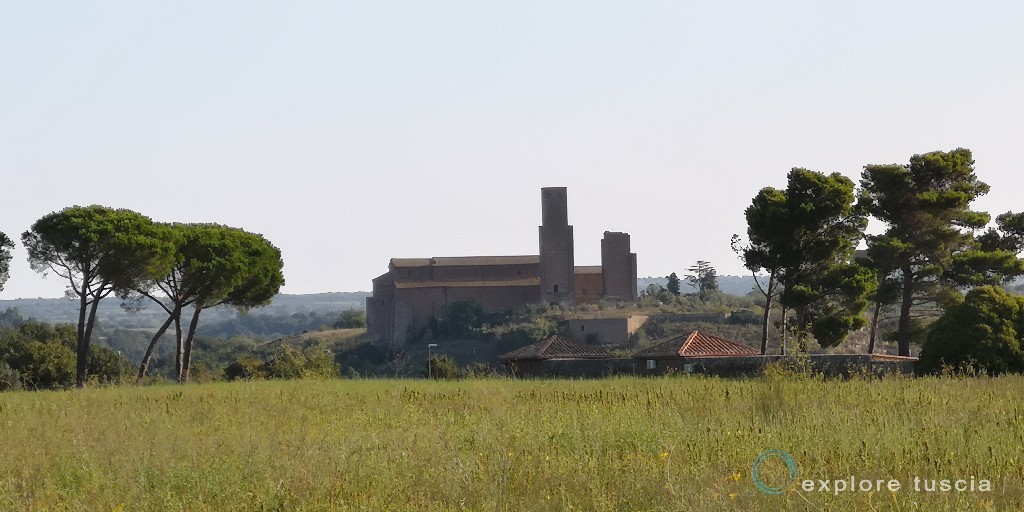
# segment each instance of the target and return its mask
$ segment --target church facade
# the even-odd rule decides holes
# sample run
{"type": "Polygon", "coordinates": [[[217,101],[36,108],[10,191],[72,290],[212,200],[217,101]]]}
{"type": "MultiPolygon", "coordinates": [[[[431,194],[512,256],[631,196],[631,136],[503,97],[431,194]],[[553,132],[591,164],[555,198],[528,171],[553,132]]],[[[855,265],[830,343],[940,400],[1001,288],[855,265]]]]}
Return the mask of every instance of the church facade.
{"type": "Polygon", "coordinates": [[[627,233],[606,231],[601,242],[601,266],[575,266],[573,228],[568,222],[567,188],[562,187],[541,188],[542,224],[539,228],[539,255],[408,258],[392,258],[386,273],[374,279],[372,295],[366,299],[368,333],[374,343],[401,346],[424,330],[432,316],[436,316],[451,302],[469,300],[479,303],[486,311],[516,309],[529,304],[546,303],[573,304],[595,302],[604,299],[630,301],[635,300],[637,275],[636,254],[630,252],[630,238],[627,233]]]}

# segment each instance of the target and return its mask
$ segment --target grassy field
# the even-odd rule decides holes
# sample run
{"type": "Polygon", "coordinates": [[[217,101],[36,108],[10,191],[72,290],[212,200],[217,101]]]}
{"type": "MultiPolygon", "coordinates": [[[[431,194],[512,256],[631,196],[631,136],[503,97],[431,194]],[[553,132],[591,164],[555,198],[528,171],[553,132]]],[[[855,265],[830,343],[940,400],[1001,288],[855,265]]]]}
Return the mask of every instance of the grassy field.
{"type": "MultiPolygon", "coordinates": [[[[748,380],[688,378],[620,378],[590,381],[476,381],[354,380],[273,382],[113,388],[63,392],[0,393],[0,510],[582,510],[1024,510],[1024,376],[983,379],[907,379],[828,381],[772,375],[748,380]],[[773,448],[790,454],[800,472],[779,496],[762,493],[752,482],[751,467],[758,455],[773,448]],[[902,482],[900,491],[840,492],[819,490],[819,481],[851,478],[902,482]],[[925,480],[989,480],[990,491],[914,491],[913,477],[925,480]],[[814,479],[814,491],[800,489],[804,479],[814,479]]],[[[783,487],[790,479],[781,458],[769,458],[759,469],[760,480],[770,487],[783,487]]]]}

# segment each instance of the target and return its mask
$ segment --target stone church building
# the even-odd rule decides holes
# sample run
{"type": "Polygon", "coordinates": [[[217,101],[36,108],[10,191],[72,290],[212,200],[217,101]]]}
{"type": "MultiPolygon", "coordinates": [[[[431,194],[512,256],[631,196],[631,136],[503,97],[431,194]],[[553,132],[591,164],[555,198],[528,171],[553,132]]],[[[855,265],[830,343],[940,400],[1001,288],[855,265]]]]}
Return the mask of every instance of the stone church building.
{"type": "Polygon", "coordinates": [[[516,309],[528,304],[552,302],[570,304],[594,302],[604,299],[631,301],[635,299],[637,275],[636,254],[630,252],[630,236],[626,233],[606,231],[601,242],[601,266],[575,266],[573,228],[568,222],[566,187],[550,187],[541,189],[542,224],[539,228],[539,255],[412,258],[392,258],[388,272],[374,279],[372,295],[366,299],[368,331],[373,342],[401,345],[426,327],[431,316],[437,315],[452,301],[473,300],[489,311],[516,309]]]}

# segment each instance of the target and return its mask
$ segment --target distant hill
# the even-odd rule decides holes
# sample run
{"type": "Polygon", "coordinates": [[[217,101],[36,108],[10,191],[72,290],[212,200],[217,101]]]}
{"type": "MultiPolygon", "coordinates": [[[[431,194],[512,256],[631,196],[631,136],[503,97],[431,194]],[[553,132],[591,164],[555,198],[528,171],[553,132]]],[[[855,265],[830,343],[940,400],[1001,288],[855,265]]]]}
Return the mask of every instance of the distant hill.
{"type": "MultiPolygon", "coordinates": [[[[741,296],[745,295],[751,291],[755,285],[753,276],[741,276],[721,275],[716,278],[721,291],[727,294],[741,296]]],[[[644,291],[649,284],[657,284],[663,287],[667,286],[667,277],[644,277],[637,280],[638,293],[644,291]]],[[[686,293],[696,291],[686,283],[684,276],[679,276],[682,281],[681,286],[681,292],[686,293]]]]}
{"type": "MultiPolygon", "coordinates": [[[[263,315],[286,316],[301,313],[339,313],[347,309],[361,310],[365,309],[365,299],[371,294],[368,292],[334,292],[302,295],[282,294],[275,296],[270,305],[254,309],[248,314],[253,315],[263,315]]],[[[24,299],[0,300],[0,311],[15,307],[23,317],[50,323],[77,323],[78,302],[68,299],[37,299],[24,299]]],[[[116,297],[110,297],[100,302],[98,316],[107,327],[136,328],[157,328],[167,316],[158,306],[147,301],[142,304],[144,309],[136,312],[124,310],[116,297]]],[[[237,315],[232,308],[223,306],[203,311],[203,322],[215,322],[233,318],[237,315]]]]}

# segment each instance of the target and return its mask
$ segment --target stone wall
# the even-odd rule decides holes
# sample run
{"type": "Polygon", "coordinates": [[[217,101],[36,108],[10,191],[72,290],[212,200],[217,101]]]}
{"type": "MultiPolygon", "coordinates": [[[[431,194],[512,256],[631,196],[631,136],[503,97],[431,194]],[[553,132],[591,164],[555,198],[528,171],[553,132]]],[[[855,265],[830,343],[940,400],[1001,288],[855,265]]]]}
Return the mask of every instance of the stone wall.
{"type": "Polygon", "coordinates": [[[625,318],[572,319],[567,321],[567,327],[573,338],[585,341],[590,344],[613,345],[625,345],[630,335],[642,326],[647,316],[632,316],[625,318]]]}
{"type": "Polygon", "coordinates": [[[575,298],[577,304],[584,303],[597,303],[602,299],[604,294],[603,285],[603,276],[601,272],[577,273],[574,275],[575,280],[575,298]]]}
{"type": "Polygon", "coordinates": [[[881,377],[888,374],[913,375],[916,358],[902,358],[894,356],[848,355],[821,354],[798,358],[776,355],[736,357],[656,359],[654,369],[648,369],[648,360],[620,358],[591,360],[581,359],[559,359],[523,361],[514,366],[509,375],[521,377],[576,378],[593,378],[617,375],[644,375],[651,376],[681,373],[686,373],[733,377],[759,375],[769,363],[785,361],[789,364],[800,365],[806,360],[815,371],[830,377],[848,377],[852,375],[871,375],[881,377]]]}
{"type": "Polygon", "coordinates": [[[634,373],[634,360],[626,358],[614,358],[610,359],[557,359],[522,361],[512,366],[506,363],[506,368],[511,376],[522,378],[600,378],[617,375],[626,375],[634,373]]]}
{"type": "Polygon", "coordinates": [[[773,363],[786,363],[798,368],[805,364],[810,364],[812,371],[831,377],[869,374],[878,376],[894,373],[912,375],[917,358],[897,358],[893,356],[875,356],[864,354],[843,355],[817,354],[799,357],[775,355],[736,357],[678,358],[654,360],[655,368],[649,368],[649,360],[637,359],[637,373],[641,375],[662,375],[668,373],[690,373],[726,376],[757,375],[761,373],[766,365],[773,363]]]}

